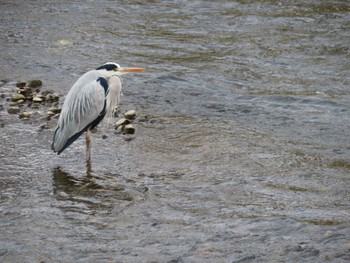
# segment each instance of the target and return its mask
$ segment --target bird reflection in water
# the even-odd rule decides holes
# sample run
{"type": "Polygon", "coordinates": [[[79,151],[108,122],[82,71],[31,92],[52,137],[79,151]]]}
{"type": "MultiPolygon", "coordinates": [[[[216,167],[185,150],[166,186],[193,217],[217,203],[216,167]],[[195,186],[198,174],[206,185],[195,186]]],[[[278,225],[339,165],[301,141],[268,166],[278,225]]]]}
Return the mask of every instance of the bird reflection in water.
{"type": "Polygon", "coordinates": [[[87,168],[86,175],[79,178],[76,177],[63,170],[59,167],[54,168],[53,173],[53,184],[54,194],[58,197],[62,197],[58,199],[69,197],[74,198],[75,195],[89,196],[93,195],[95,191],[103,189],[103,187],[95,182],[92,176],[91,163],[87,163],[87,168]]]}
{"type": "Polygon", "coordinates": [[[92,175],[91,168],[91,164],[87,164],[87,176],[80,176],[70,174],[59,167],[54,168],[52,173],[53,179],[53,192],[57,200],[64,201],[63,206],[65,210],[72,210],[83,209],[83,211],[102,211],[108,213],[114,211],[114,213],[118,213],[131,206],[134,204],[136,200],[143,200],[147,196],[147,192],[144,187],[138,187],[133,182],[129,182],[122,176],[114,174],[100,176],[92,175]]]}

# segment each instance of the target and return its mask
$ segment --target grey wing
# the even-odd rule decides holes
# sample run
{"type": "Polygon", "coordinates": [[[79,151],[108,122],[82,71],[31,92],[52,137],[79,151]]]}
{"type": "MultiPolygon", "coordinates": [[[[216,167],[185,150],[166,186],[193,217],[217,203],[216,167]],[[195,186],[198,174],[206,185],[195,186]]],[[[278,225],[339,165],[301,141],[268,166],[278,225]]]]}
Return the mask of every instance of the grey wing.
{"type": "Polygon", "coordinates": [[[59,119],[57,128],[54,137],[52,145],[52,149],[56,152],[60,153],[72,143],[85,131],[92,126],[96,126],[103,118],[105,113],[106,104],[105,100],[106,96],[106,91],[108,88],[108,84],[105,79],[93,77],[93,80],[88,81],[88,78],[83,76],[85,78],[80,78],[72,88],[65,99],[59,119]],[[102,81],[107,87],[101,85],[102,81]]]}

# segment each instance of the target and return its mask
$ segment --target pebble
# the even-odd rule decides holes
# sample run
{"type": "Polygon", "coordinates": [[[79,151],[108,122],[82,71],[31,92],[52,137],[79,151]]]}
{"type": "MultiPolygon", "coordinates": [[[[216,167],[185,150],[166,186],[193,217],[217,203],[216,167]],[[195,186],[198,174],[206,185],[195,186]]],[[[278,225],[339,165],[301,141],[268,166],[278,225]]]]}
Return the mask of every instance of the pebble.
{"type": "Polygon", "coordinates": [[[11,98],[12,98],[12,101],[17,101],[26,99],[24,98],[26,97],[22,94],[18,93],[14,93],[11,98]]]}
{"type": "Polygon", "coordinates": [[[51,112],[55,114],[60,113],[62,109],[60,108],[52,108],[48,109],[48,112],[51,112]]]}
{"type": "Polygon", "coordinates": [[[121,119],[117,121],[114,125],[115,129],[116,129],[121,126],[130,124],[130,121],[125,118],[121,118],[121,119]]]}
{"type": "Polygon", "coordinates": [[[55,116],[53,115],[57,114],[49,110],[47,113],[47,116],[50,117],[55,116]]]}
{"type": "Polygon", "coordinates": [[[28,81],[28,86],[31,87],[35,87],[42,86],[42,81],[40,80],[32,80],[28,81]]]}
{"type": "Polygon", "coordinates": [[[26,82],[22,81],[20,81],[16,83],[16,87],[20,88],[24,88],[26,86],[26,82]]]}
{"type": "Polygon", "coordinates": [[[40,127],[40,129],[49,129],[48,125],[46,124],[42,124],[40,127]]]}
{"type": "Polygon", "coordinates": [[[134,134],[135,132],[135,128],[130,124],[129,124],[125,126],[123,130],[125,134],[134,134]]]}
{"type": "Polygon", "coordinates": [[[57,94],[47,94],[45,97],[46,101],[53,102],[55,102],[59,100],[59,95],[57,94]]]}
{"type": "Polygon", "coordinates": [[[12,107],[8,107],[8,113],[11,114],[16,114],[20,112],[20,108],[16,106],[10,106],[12,107]]]}
{"type": "Polygon", "coordinates": [[[37,97],[33,97],[32,101],[35,102],[43,102],[43,99],[41,97],[35,96],[37,97]]]}
{"type": "Polygon", "coordinates": [[[39,109],[39,107],[40,109],[39,104],[34,104],[34,103],[29,106],[33,109],[39,109]]]}
{"type": "Polygon", "coordinates": [[[136,111],[134,110],[128,110],[128,111],[124,113],[125,118],[130,119],[128,120],[132,119],[135,119],[136,115],[136,111]]]}
{"type": "Polygon", "coordinates": [[[123,131],[123,126],[118,126],[120,127],[115,127],[116,133],[117,134],[121,134],[123,131]]]}
{"type": "Polygon", "coordinates": [[[30,118],[32,114],[31,112],[23,112],[19,114],[19,118],[30,118]]]}

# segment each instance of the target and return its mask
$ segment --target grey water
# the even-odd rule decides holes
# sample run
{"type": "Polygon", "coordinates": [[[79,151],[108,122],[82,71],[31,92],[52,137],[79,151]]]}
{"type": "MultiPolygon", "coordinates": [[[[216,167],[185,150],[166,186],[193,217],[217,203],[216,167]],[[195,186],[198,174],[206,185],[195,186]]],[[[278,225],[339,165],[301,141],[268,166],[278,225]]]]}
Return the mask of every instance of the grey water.
{"type": "Polygon", "coordinates": [[[346,1],[57,1],[16,1],[0,1],[0,91],[2,95],[0,101],[0,262],[350,262],[350,49],[350,4],[346,1]],[[85,146],[83,137],[58,156],[49,150],[56,122],[43,117],[48,108],[27,109],[40,117],[24,120],[7,113],[8,99],[15,90],[15,81],[39,79],[44,82],[42,89],[61,93],[60,106],[69,89],[80,75],[108,61],[113,61],[125,66],[145,67],[145,73],[123,77],[123,94],[120,112],[136,109],[137,117],[133,124],[137,132],[133,135],[115,134],[113,127],[94,132],[91,169],[85,165],[85,146]]]}

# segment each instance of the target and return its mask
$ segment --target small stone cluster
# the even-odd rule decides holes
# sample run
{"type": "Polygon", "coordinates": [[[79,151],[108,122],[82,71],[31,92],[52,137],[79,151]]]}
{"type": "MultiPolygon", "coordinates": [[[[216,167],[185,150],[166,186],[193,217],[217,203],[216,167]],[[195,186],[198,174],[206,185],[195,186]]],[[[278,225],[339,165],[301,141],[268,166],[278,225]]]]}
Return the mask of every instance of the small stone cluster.
{"type": "Polygon", "coordinates": [[[133,134],[135,133],[135,129],[131,123],[136,117],[136,111],[134,110],[130,110],[124,113],[124,118],[119,119],[114,125],[114,127],[117,133],[129,134],[133,134]]]}
{"type": "Polygon", "coordinates": [[[48,91],[40,91],[40,87],[42,86],[42,80],[31,80],[27,82],[20,81],[16,83],[16,92],[11,95],[11,98],[6,99],[13,101],[9,105],[7,110],[9,114],[18,114],[20,118],[27,119],[32,116],[32,112],[27,110],[28,108],[35,109],[39,109],[41,104],[50,108],[47,113],[47,117],[50,118],[53,116],[58,118],[61,109],[57,107],[59,99],[59,94],[48,91]]]}

